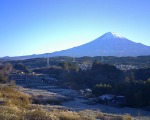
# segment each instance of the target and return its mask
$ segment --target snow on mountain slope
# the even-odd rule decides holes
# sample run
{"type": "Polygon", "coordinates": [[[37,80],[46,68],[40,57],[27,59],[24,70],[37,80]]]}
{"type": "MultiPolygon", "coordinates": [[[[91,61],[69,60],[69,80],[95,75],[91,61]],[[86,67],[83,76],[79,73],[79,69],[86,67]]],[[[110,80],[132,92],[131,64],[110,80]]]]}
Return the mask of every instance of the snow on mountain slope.
{"type": "Polygon", "coordinates": [[[21,56],[15,57],[9,57],[9,59],[23,59],[38,58],[47,56],[49,54],[49,57],[60,56],[71,56],[75,57],[88,56],[137,56],[150,55],[150,46],[147,46],[140,43],[136,43],[126,38],[116,34],[117,33],[112,32],[108,32],[96,39],[88,43],[70,49],[54,52],[52,53],[48,53],[36,55],[21,56]]]}
{"type": "Polygon", "coordinates": [[[140,43],[136,43],[131,41],[126,38],[116,34],[112,32],[109,32],[90,42],[80,46],[75,47],[70,49],[52,53],[51,56],[60,55],[77,56],[97,56],[101,55],[106,56],[137,56],[146,55],[150,55],[150,46],[147,46],[140,43]]]}
{"type": "Polygon", "coordinates": [[[103,39],[107,39],[116,38],[125,38],[113,32],[109,32],[103,35],[103,39]]]}

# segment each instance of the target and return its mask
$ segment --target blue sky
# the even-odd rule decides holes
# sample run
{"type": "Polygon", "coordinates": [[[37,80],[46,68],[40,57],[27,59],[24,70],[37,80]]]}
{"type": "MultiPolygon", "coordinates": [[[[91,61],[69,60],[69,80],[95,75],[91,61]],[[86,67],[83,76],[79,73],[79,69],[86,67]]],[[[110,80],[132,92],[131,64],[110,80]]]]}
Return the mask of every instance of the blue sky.
{"type": "Polygon", "coordinates": [[[0,50],[0,57],[7,56],[15,56],[45,53],[62,50],[83,44],[93,40],[107,32],[114,32],[127,38],[135,42],[142,43],[146,45],[150,46],[150,0],[0,0],[0,41],[1,45],[0,50]]]}

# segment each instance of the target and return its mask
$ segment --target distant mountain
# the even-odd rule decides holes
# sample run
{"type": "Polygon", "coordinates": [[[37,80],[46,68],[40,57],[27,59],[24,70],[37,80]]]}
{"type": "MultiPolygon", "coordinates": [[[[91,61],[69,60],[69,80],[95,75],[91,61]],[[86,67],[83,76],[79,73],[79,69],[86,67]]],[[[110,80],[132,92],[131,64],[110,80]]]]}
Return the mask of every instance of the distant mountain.
{"type": "MultiPolygon", "coordinates": [[[[23,60],[27,59],[40,58],[47,57],[47,53],[43,54],[35,54],[31,55],[19,56],[10,57],[8,56],[0,58],[0,60],[5,60],[3,61],[12,60],[23,60]]],[[[48,52],[48,54],[49,54],[49,53],[48,52]]]]}
{"type": "Polygon", "coordinates": [[[96,39],[88,43],[69,49],[55,52],[51,53],[48,53],[36,55],[21,56],[15,57],[5,57],[8,59],[28,59],[32,58],[45,57],[50,56],[48,57],[61,56],[71,56],[75,57],[88,56],[137,56],[150,55],[150,46],[147,46],[140,43],[136,43],[132,41],[127,39],[128,38],[123,37],[112,32],[108,32],[96,39]]]}
{"type": "Polygon", "coordinates": [[[136,43],[131,41],[126,38],[116,34],[112,32],[107,32],[109,33],[106,33],[100,37],[94,40],[93,41],[80,46],[65,50],[57,52],[50,54],[50,56],[65,56],[63,55],[72,56],[106,56],[135,56],[150,55],[150,46],[147,46],[140,43],[136,43]]]}

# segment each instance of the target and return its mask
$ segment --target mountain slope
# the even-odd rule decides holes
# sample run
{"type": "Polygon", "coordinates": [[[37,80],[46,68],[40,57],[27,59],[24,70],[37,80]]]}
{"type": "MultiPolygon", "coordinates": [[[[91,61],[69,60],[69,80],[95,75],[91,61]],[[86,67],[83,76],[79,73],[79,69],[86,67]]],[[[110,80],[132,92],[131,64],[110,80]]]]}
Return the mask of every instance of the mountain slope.
{"type": "Polygon", "coordinates": [[[150,46],[147,46],[140,43],[136,43],[129,40],[125,38],[114,33],[109,32],[96,39],[91,42],[85,44],[80,46],[65,50],[57,52],[52,53],[50,56],[55,56],[60,55],[65,56],[63,55],[74,56],[97,56],[101,55],[106,56],[137,56],[146,55],[150,55],[150,46]]]}
{"type": "Polygon", "coordinates": [[[50,56],[48,57],[61,56],[70,56],[74,57],[89,56],[137,56],[150,55],[150,46],[142,45],[144,44],[139,43],[131,42],[133,41],[126,39],[128,38],[123,37],[111,32],[108,32],[96,39],[88,43],[69,49],[55,52],[51,53],[48,53],[36,55],[19,56],[17,57],[5,57],[2,59],[14,59],[12,60],[25,59],[38,58],[45,57],[50,56]]]}

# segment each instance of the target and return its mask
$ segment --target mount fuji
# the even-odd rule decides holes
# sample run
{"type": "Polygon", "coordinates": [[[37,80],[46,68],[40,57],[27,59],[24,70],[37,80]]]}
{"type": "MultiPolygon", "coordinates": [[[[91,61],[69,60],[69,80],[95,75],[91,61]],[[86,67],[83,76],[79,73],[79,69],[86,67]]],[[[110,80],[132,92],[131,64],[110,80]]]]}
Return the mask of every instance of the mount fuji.
{"type": "Polygon", "coordinates": [[[57,52],[41,54],[24,56],[12,57],[5,57],[2,59],[15,59],[13,60],[21,59],[25,59],[38,58],[45,57],[50,56],[48,57],[61,56],[70,56],[74,57],[91,56],[119,56],[117,57],[126,56],[143,56],[150,55],[150,46],[147,46],[140,43],[136,43],[126,38],[116,34],[113,32],[108,32],[96,39],[88,43],[84,44],[83,45],[72,48],[66,50],[58,51],[57,52]]]}
{"type": "Polygon", "coordinates": [[[140,43],[136,43],[126,38],[116,34],[113,32],[108,32],[96,39],[88,43],[69,49],[57,52],[51,53],[50,56],[72,56],[76,57],[85,56],[137,56],[150,55],[150,46],[147,46],[140,43]]]}

